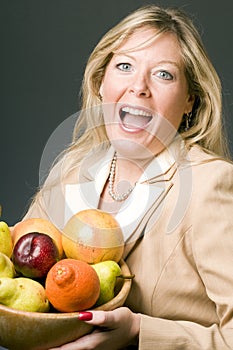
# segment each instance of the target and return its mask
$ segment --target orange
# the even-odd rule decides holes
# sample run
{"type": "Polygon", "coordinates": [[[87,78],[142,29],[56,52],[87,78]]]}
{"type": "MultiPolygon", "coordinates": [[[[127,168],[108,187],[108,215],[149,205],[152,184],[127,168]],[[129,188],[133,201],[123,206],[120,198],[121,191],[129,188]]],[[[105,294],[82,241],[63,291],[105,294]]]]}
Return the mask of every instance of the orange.
{"type": "Polygon", "coordinates": [[[122,231],[118,222],[111,214],[97,209],[88,209],[81,211],[72,216],[63,229],[62,241],[63,247],[66,257],[85,261],[90,264],[94,264],[102,261],[111,260],[119,262],[122,257],[124,248],[124,239],[122,231]]]}
{"type": "Polygon", "coordinates": [[[60,231],[49,221],[45,219],[39,218],[30,218],[19,222],[13,227],[12,234],[13,244],[15,245],[19,238],[24,235],[31,232],[35,232],[44,233],[48,235],[52,238],[58,249],[59,253],[59,257],[61,258],[63,254],[62,240],[62,236],[60,231]]]}
{"type": "Polygon", "coordinates": [[[45,285],[46,294],[48,299],[55,309],[62,312],[72,312],[79,311],[91,308],[96,302],[100,293],[100,282],[97,274],[93,267],[85,262],[74,259],[63,259],[56,263],[49,271],[46,278],[45,285]]]}

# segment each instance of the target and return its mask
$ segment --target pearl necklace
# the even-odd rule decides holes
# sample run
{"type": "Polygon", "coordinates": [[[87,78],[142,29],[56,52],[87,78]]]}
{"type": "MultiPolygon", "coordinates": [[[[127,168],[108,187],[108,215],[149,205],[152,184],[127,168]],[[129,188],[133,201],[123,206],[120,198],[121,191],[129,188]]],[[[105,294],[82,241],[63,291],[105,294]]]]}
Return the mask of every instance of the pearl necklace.
{"type": "Polygon", "coordinates": [[[120,202],[126,200],[129,196],[130,194],[133,190],[135,186],[136,185],[129,187],[129,188],[126,192],[122,194],[118,194],[115,192],[113,186],[114,188],[115,173],[117,157],[116,153],[115,151],[112,161],[110,169],[109,178],[109,187],[108,192],[111,197],[114,201],[120,202]]]}

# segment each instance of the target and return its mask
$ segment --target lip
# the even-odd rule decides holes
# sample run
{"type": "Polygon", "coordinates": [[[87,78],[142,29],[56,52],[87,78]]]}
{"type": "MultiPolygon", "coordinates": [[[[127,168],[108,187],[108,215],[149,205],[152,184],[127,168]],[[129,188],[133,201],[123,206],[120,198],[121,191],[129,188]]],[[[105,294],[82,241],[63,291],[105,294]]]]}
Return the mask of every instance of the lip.
{"type": "Polygon", "coordinates": [[[149,109],[141,106],[128,104],[121,104],[120,108],[118,110],[119,124],[120,126],[125,132],[130,133],[138,133],[146,129],[151,122],[153,118],[153,112],[149,109]],[[137,125],[128,125],[124,123],[124,119],[125,115],[122,114],[126,113],[124,114],[132,112],[132,115],[136,118],[134,119],[141,118],[146,118],[149,120],[144,124],[141,125],[143,126],[137,125]],[[125,110],[129,112],[122,111],[125,110]]]}

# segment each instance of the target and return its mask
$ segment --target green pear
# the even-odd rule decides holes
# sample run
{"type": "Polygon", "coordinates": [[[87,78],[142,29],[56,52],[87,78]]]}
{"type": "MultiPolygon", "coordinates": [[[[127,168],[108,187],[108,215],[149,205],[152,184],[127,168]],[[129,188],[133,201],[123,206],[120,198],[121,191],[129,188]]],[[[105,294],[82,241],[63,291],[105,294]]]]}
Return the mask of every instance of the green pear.
{"type": "Polygon", "coordinates": [[[0,251],[9,257],[11,257],[13,248],[13,243],[10,230],[6,222],[2,221],[0,221],[0,251]]]}
{"type": "Polygon", "coordinates": [[[108,261],[104,261],[91,265],[95,270],[99,278],[100,282],[100,294],[95,306],[98,306],[103,304],[109,301],[114,298],[114,290],[116,285],[116,281],[118,276],[122,276],[122,272],[120,267],[116,262],[111,260],[106,260],[108,261]]]}
{"type": "Polygon", "coordinates": [[[38,282],[34,280],[24,277],[14,278],[2,277],[0,280],[0,303],[8,307],[15,309],[24,311],[39,312],[45,312],[49,311],[49,302],[46,296],[44,287],[38,282]]]}
{"type": "Polygon", "coordinates": [[[1,277],[5,277],[14,278],[16,275],[16,273],[13,262],[12,262],[8,256],[0,252],[0,279],[1,277]]]}

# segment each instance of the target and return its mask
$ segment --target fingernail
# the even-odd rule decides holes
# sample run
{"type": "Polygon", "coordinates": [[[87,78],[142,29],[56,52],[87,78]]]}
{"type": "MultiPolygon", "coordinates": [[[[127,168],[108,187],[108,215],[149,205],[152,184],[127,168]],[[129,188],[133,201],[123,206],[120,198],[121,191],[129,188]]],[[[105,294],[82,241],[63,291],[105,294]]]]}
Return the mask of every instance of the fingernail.
{"type": "Polygon", "coordinates": [[[88,321],[92,320],[93,315],[92,312],[88,312],[84,311],[83,312],[79,312],[78,319],[82,321],[88,321]]]}

